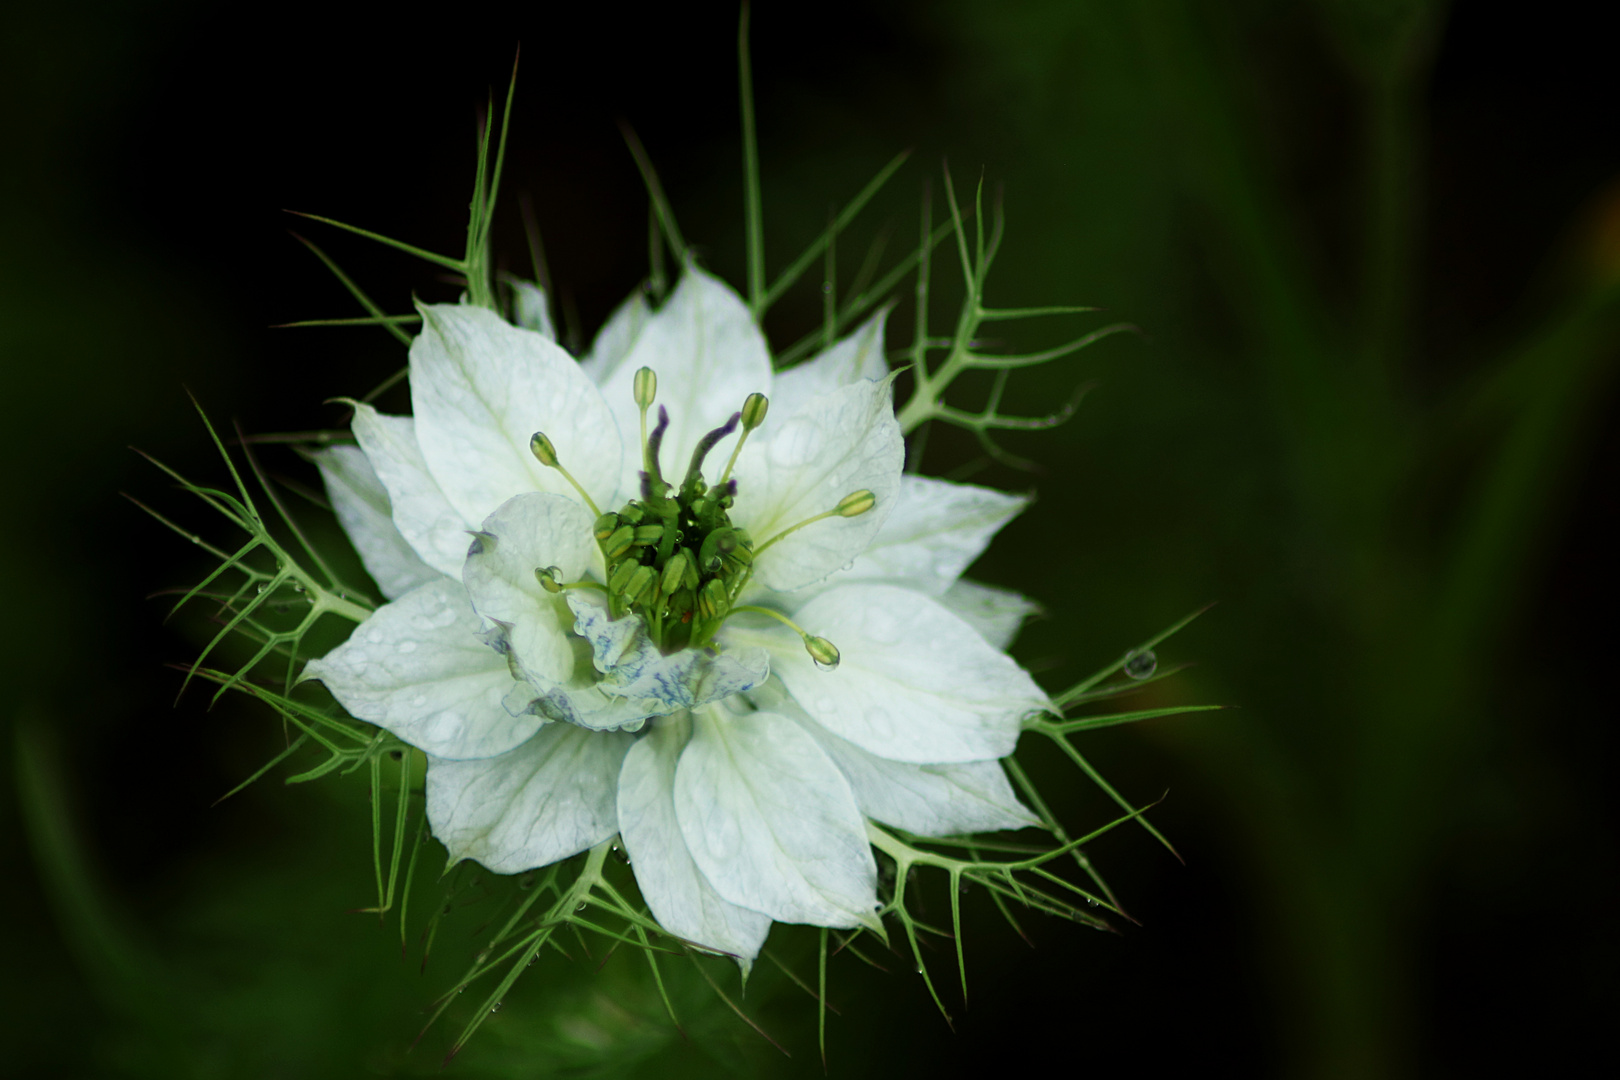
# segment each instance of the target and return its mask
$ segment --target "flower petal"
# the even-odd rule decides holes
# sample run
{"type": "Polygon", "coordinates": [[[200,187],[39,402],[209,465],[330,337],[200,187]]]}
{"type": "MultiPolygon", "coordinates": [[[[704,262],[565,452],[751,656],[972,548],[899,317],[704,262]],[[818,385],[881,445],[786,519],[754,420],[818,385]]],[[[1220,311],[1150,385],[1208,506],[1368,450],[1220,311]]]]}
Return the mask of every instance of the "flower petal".
{"type": "Polygon", "coordinates": [[[1025,619],[1041,610],[1039,605],[1018,593],[959,578],[938,598],[941,604],[972,626],[996,649],[1005,650],[1012,642],[1025,619]]]}
{"type": "Polygon", "coordinates": [[[848,565],[870,544],[898,504],[904,455],[903,439],[893,413],[891,383],[861,380],[814,399],[775,428],[764,447],[749,445],[739,459],[737,504],[732,519],[752,533],[758,554],[755,564],[756,580],[773,590],[790,591],[818,581],[848,565]],[[876,496],[874,508],[854,518],[831,517],[797,530],[760,552],[773,537],[807,519],[834,509],[844,497],[865,488],[876,496]]]}
{"type": "Polygon", "coordinates": [[[392,521],[389,496],[363,451],[354,446],[338,445],[319,451],[314,456],[337,518],[356,549],[366,569],[387,599],[396,599],[415,587],[442,576],[423,562],[392,521]]]}
{"type": "Polygon", "coordinates": [[[1029,499],[978,486],[904,474],[894,511],[848,572],[834,579],[839,585],[856,580],[881,580],[940,596],[985,549],[996,532],[1029,504],[1029,499]]]}
{"type": "Polygon", "coordinates": [[[826,637],[842,652],[837,670],[818,669],[794,632],[745,613],[727,621],[727,640],[761,645],[771,652],[771,667],[806,713],[831,732],[882,758],[922,764],[972,761],[1005,757],[1013,751],[1024,715],[1050,706],[1045,694],[1014,661],[991,646],[975,629],[931,598],[907,589],[874,583],[839,587],[820,594],[792,615],[807,632],[826,637]]]}
{"type": "Polygon", "coordinates": [[[530,738],[543,722],[539,717],[512,717],[501,703],[513,681],[505,660],[478,639],[479,623],[459,582],[442,577],[381,608],[354,630],[347,642],[305,667],[303,678],[318,678],[350,714],[385,728],[412,745],[441,758],[483,758],[503,753],[530,738]]]}
{"type": "MultiPolygon", "coordinates": [[[[689,266],[664,305],[650,317],[628,353],[604,381],[602,393],[617,417],[632,451],[625,454],[622,491],[638,491],[640,415],[633,396],[634,373],[645,365],[658,375],[658,404],[667,407],[671,422],[662,444],[661,465],[667,479],[678,485],[684,476],[694,447],[704,434],[724,424],[752,392],[770,393],[771,365],[766,342],[742,300],[718,278],[689,266]]],[[[724,463],[733,443],[728,439],[712,452],[709,464],[724,463]]]]}
{"type": "MultiPolygon", "coordinates": [[[[617,308],[598,332],[587,355],[580,362],[581,368],[592,382],[601,386],[629,354],[651,317],[644,293],[638,290],[617,308]]],[[[624,428],[624,434],[636,429],[624,428]]],[[[638,455],[632,453],[631,458],[639,460],[638,455]]]]}
{"type": "Polygon", "coordinates": [[[526,676],[543,680],[539,688],[566,683],[575,675],[576,657],[567,635],[574,621],[563,596],[547,592],[540,584],[535,569],[558,566],[563,582],[579,580],[591,562],[593,516],[578,503],[556,494],[530,493],[511,498],[488,516],[468,549],[461,578],[477,614],[505,629],[505,642],[526,676]]]}
{"type": "Polygon", "coordinates": [[[512,287],[513,323],[519,327],[539,333],[548,340],[556,342],[557,336],[551,317],[548,299],[544,290],[537,284],[514,278],[510,283],[512,287]]]}
{"type": "Polygon", "coordinates": [[[357,405],[351,428],[389,498],[392,518],[397,529],[425,563],[441,573],[456,578],[465,559],[466,533],[476,522],[463,517],[448,501],[421,454],[412,417],[383,415],[367,404],[357,405]]]}
{"type": "Polygon", "coordinates": [[[746,973],[768,934],[772,919],[765,914],[732,904],[715,891],[693,860],[679,826],[674,803],[675,773],[682,745],[676,725],[660,725],[634,744],[626,756],[619,778],[617,808],[620,833],[644,899],[660,924],[672,933],[700,945],[735,955],[746,973]]]}
{"type": "Polygon", "coordinates": [[[775,376],[770,393],[771,407],[763,432],[771,431],[772,417],[786,418],[797,412],[814,398],[860,380],[882,380],[890,371],[883,353],[884,326],[889,309],[885,308],[852,333],[821,353],[775,376]]]}
{"type": "Polygon", "coordinates": [[[923,765],[898,762],[878,757],[831,733],[807,717],[800,722],[847,778],[863,815],[919,835],[942,836],[1020,828],[1041,822],[1022,805],[1010,787],[999,760],[923,765]]]}
{"type": "Polygon", "coordinates": [[[859,810],[843,776],[807,733],[787,717],[769,712],[735,715],[712,709],[694,715],[694,731],[676,769],[674,796],[677,819],[693,859],[715,890],[726,900],[782,921],[836,927],[875,925],[876,868],[859,810]]]}
{"type": "Polygon", "coordinates": [[[426,780],[428,817],[434,835],[448,848],[451,864],[470,857],[496,873],[515,873],[553,863],[603,841],[617,832],[616,789],[620,766],[633,740],[626,734],[594,732],[564,724],[551,724],[514,749],[497,757],[470,761],[430,760],[426,780]]]}
{"type": "Polygon", "coordinates": [[[599,392],[566,352],[537,333],[510,326],[491,311],[468,305],[419,305],[424,327],[410,348],[410,376],[417,437],[429,468],[451,503],[470,521],[480,521],[513,495],[539,490],[576,498],[576,493],[560,471],[542,466],[529,449],[530,437],[539,430],[550,438],[562,463],[601,506],[610,505],[618,482],[621,450],[617,426],[599,392]]]}

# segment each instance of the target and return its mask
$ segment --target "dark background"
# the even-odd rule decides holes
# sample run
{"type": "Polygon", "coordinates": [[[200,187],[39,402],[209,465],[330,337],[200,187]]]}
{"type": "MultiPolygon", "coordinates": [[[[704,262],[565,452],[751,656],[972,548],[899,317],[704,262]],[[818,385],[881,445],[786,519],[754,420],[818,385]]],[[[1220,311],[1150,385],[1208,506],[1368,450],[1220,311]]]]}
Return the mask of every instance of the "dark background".
{"type": "MultiPolygon", "coordinates": [[[[1093,303],[1145,329],[1013,380],[1009,408],[1041,413],[1083,379],[1100,382],[1067,428],[1008,441],[1045,466],[1034,478],[992,466],[974,478],[1041,496],[974,570],[1048,606],[1014,650],[1055,691],[1206,601],[1220,604],[1161,651],[1198,666],[1147,696],[1148,703],[1224,702],[1240,709],[1090,735],[1084,749],[1135,800],[1171,795],[1155,814],[1187,864],[1130,828],[1091,849],[1141,925],[1112,937],[1036,918],[1027,950],[979,896],[967,901],[971,1001],[952,1035],[902,962],[885,976],[842,958],[833,965],[832,1075],[1224,1071],[1243,1076],[1503,1075],[1604,1053],[1616,1003],[1614,721],[1605,701],[1615,592],[1615,363],[1620,351],[1620,162],[1612,40],[1598,4],[1141,2],[760,5],[753,28],[769,266],[781,267],[897,148],[917,152],[842,244],[844,275],[886,222],[907,247],[921,187],[947,156],[959,185],[1005,185],[1008,238],[988,295],[994,305],[1093,303]]],[[[443,8],[433,16],[333,3],[242,10],[181,3],[35,4],[6,13],[0,55],[0,430],[6,467],[3,720],[15,800],[0,800],[0,909],[7,937],[1,1056],[10,1075],[332,1076],[437,1070],[448,1034],[405,1050],[452,968],[399,961],[398,930],[347,912],[369,901],[368,811],[360,778],[287,789],[271,778],[213,809],[209,805],[281,745],[275,719],[243,702],[172,697],[204,625],[163,620],[151,591],[193,581],[206,563],[116,495],[126,490],[220,539],[231,538],[124,446],[134,443],[198,479],[223,476],[181,387],[252,432],[338,424],[331,396],[361,393],[403,363],[399,345],[377,329],[268,330],[270,323],[359,313],[288,228],[313,237],[391,311],[456,292],[427,265],[279,213],[308,209],[454,255],[464,235],[476,110],[524,49],[496,251],[514,271],[529,269],[514,195],[532,196],[564,312],[585,338],[646,273],[645,196],[614,123],[634,123],[705,263],[737,285],[744,275],[733,9],[659,13],[602,5],[443,8]]],[[[816,1074],[812,1003],[766,973],[748,993],[795,1053],[784,1060],[730,1019],[689,1019],[690,1043],[639,1005],[638,969],[618,956],[601,973],[553,959],[447,1074],[536,1075],[597,1060],[606,1074],[737,1068],[816,1074]]],[[[1084,828],[1108,810],[1048,747],[1023,752],[1062,817],[1084,828]]],[[[821,297],[809,281],[766,324],[779,348],[815,325],[821,297]]],[[[1042,348],[1099,323],[1005,325],[1009,347],[1042,348]]],[[[972,441],[938,433],[928,470],[975,467],[972,441]]],[[[943,285],[934,325],[948,325],[955,286],[943,285]]],[[[890,345],[906,342],[912,313],[901,305],[890,345]]],[[[310,479],[296,458],[270,456],[273,469],[310,479]]],[[[784,958],[806,960],[801,938],[779,935],[784,958]]]]}

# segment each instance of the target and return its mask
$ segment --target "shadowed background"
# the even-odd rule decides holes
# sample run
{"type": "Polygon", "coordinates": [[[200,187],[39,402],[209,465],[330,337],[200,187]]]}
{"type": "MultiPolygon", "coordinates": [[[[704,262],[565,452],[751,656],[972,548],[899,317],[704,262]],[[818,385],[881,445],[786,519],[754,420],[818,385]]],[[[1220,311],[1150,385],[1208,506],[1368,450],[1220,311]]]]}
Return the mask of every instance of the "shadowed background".
{"type": "MultiPolygon", "coordinates": [[[[833,965],[832,1075],[1115,1072],[1222,1067],[1239,1075],[1372,1076],[1501,1072],[1596,1048],[1615,1005],[1613,723],[1601,702],[1615,593],[1615,367],[1620,348],[1620,162],[1610,50],[1589,6],[1336,0],[1142,3],[762,5],[753,28],[769,267],[781,268],[898,148],[917,152],[839,245],[843,278],[890,225],[889,261],[913,242],[919,193],[947,156],[959,186],[1006,187],[1007,240],[987,293],[991,305],[1092,303],[1145,329],[1012,379],[1008,410],[1041,414],[1083,382],[1098,383],[1067,427],[1006,442],[1045,467],[1033,477],[979,461],[971,438],[936,431],[925,466],[1040,495],[973,571],[1047,605],[1013,651],[1056,691],[1207,601],[1220,603],[1161,651],[1198,667],[1144,695],[1144,704],[1224,702],[1240,709],[1089,735],[1082,746],[1133,800],[1171,796],[1154,814],[1186,865],[1136,828],[1113,832],[1090,850],[1141,925],[1115,936],[1029,919],[1030,951],[979,895],[967,897],[970,1000],[952,1035],[906,966],[833,965]]],[[[705,263],[740,287],[744,258],[733,17],[726,4],[700,15],[554,7],[444,11],[432,24],[332,5],[279,7],[250,30],[199,4],[42,5],[7,14],[0,51],[0,377],[6,471],[3,745],[16,799],[0,800],[0,906],[8,933],[2,1052],[13,1075],[310,1076],[435,1072],[448,1032],[405,1051],[471,938],[466,923],[420,976],[395,927],[348,911],[372,901],[367,794],[357,777],[286,789],[273,777],[209,808],[282,745],[274,717],[241,701],[172,700],[202,623],[170,624],[149,591],[193,582],[207,564],[116,495],[127,490],[223,541],[231,537],[124,446],[134,444],[201,480],[223,476],[181,387],[251,432],[320,428],[343,418],[324,398],[362,393],[402,364],[403,349],[379,329],[269,330],[271,323],[360,312],[287,229],[309,234],[390,310],[456,295],[430,266],[279,213],[307,209],[453,254],[463,241],[476,109],[524,48],[496,252],[513,271],[529,271],[516,195],[532,197],[565,321],[584,340],[646,273],[646,198],[614,122],[635,125],[705,263]]],[[[695,994],[683,1042],[622,957],[538,967],[447,1074],[532,1076],[594,1063],[604,1074],[817,1073],[812,1002],[764,971],[748,1002],[794,1053],[785,1059],[695,994]]],[[[1108,807],[1049,748],[1029,746],[1026,764],[1072,827],[1105,821],[1108,807]]],[[[821,295],[809,280],[766,323],[779,348],[817,325],[821,295]]],[[[1009,351],[1051,346],[1100,322],[998,325],[1009,351]]],[[[954,261],[942,251],[936,327],[952,314],[954,261]]],[[[271,468],[309,481],[313,470],[272,452],[271,468]]],[[[903,345],[913,316],[902,303],[889,344],[903,345]]]]}

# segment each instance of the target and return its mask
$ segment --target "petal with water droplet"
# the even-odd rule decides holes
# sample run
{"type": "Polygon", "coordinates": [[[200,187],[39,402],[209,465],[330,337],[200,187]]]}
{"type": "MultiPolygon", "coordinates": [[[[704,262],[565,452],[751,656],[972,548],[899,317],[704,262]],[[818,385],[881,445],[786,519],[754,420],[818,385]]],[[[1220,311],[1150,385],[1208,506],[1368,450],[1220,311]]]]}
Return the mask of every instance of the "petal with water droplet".
{"type": "Polygon", "coordinates": [[[479,622],[458,582],[443,577],[409,593],[375,612],[351,634],[349,641],[307,665],[302,677],[319,679],[351,715],[383,727],[410,744],[442,758],[482,758],[506,752],[531,737],[544,721],[538,716],[511,716],[501,702],[513,682],[506,660],[479,640],[479,622]]]}
{"type": "Polygon", "coordinates": [[[724,900],[694,862],[677,820],[674,797],[675,770],[683,747],[678,727],[661,725],[631,747],[620,774],[617,805],[620,830],[642,895],[663,928],[698,944],[736,955],[746,974],[765,939],[771,923],[771,917],[724,900]]]}
{"type": "Polygon", "coordinates": [[[633,739],[626,734],[595,732],[569,725],[551,724],[519,746],[497,757],[471,761],[429,760],[426,782],[428,817],[434,835],[448,848],[451,863],[470,858],[499,873],[514,873],[552,863],[606,840],[617,831],[616,797],[618,772],[633,739]]]}
{"type": "Polygon", "coordinates": [[[1025,715],[1049,707],[1048,699],[1028,674],[963,620],[926,595],[890,585],[864,584],[837,587],[816,597],[791,614],[805,631],[831,639],[843,657],[836,671],[817,668],[795,632],[747,614],[732,617],[724,632],[731,641],[761,645],[769,651],[772,669],[810,716],[833,733],[882,758],[920,764],[975,761],[1003,757],[1013,752],[1025,715]]]}
{"type": "Polygon", "coordinates": [[[694,861],[715,890],[727,901],[782,921],[836,927],[875,925],[876,868],[858,807],[844,777],[810,737],[789,718],[765,711],[740,716],[708,710],[694,715],[693,735],[676,768],[674,791],[676,817],[694,861]]]}

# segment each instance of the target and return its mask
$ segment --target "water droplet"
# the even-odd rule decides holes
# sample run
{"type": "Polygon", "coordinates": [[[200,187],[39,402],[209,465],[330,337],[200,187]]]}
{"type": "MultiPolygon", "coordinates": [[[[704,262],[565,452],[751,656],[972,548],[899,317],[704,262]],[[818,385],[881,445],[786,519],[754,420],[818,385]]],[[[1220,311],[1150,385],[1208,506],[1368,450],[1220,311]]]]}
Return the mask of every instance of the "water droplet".
{"type": "Polygon", "coordinates": [[[915,971],[920,975],[924,974],[925,972],[924,966],[920,963],[917,963],[915,971]]]}
{"type": "Polygon", "coordinates": [[[492,1014],[496,1013],[501,1009],[503,1002],[498,1001],[491,1007],[490,1012],[492,1014]]]}
{"type": "Polygon", "coordinates": [[[970,883],[967,881],[962,881],[959,887],[959,894],[966,895],[970,890],[970,883]]]}
{"type": "Polygon", "coordinates": [[[256,592],[261,595],[266,592],[267,587],[267,583],[261,582],[257,587],[256,592]]]}
{"type": "Polygon", "coordinates": [[[1134,649],[1127,653],[1123,663],[1123,670],[1128,677],[1138,680],[1147,679],[1153,675],[1157,667],[1157,656],[1151,649],[1134,649]]]}
{"type": "Polygon", "coordinates": [[[588,905],[583,901],[576,905],[575,911],[577,912],[585,910],[588,905]]]}

